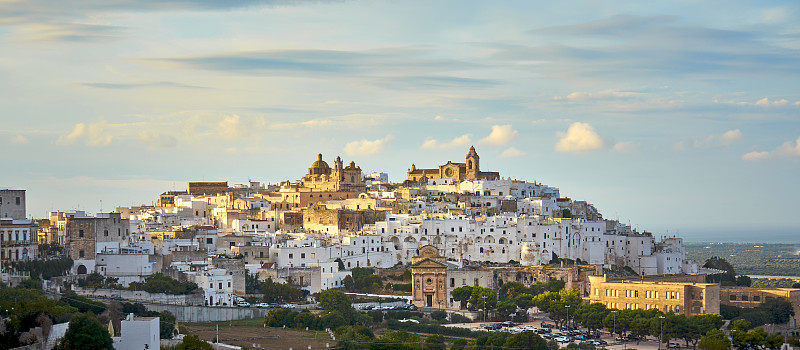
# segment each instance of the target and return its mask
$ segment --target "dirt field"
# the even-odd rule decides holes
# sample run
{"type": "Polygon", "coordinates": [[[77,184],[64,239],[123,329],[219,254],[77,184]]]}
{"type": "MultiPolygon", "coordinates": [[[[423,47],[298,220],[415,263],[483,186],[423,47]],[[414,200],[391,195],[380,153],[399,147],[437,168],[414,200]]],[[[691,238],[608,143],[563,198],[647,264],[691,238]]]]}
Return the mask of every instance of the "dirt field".
{"type": "MultiPolygon", "coordinates": [[[[329,334],[323,331],[304,331],[288,329],[264,327],[262,319],[226,322],[219,322],[219,337],[221,343],[242,346],[251,349],[298,350],[314,349],[326,349],[326,345],[333,349],[337,343],[331,339],[329,334]]],[[[193,334],[197,334],[201,339],[212,340],[216,335],[216,323],[192,323],[184,324],[193,334]]]]}

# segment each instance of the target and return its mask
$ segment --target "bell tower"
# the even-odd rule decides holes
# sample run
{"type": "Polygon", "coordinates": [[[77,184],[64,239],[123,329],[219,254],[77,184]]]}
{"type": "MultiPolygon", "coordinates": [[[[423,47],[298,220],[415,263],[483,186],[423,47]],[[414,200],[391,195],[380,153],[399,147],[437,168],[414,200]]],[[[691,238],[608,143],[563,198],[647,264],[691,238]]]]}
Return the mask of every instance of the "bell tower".
{"type": "Polygon", "coordinates": [[[475,150],[474,146],[471,146],[467,155],[466,156],[466,180],[477,180],[480,173],[480,169],[479,164],[480,158],[475,150]]]}

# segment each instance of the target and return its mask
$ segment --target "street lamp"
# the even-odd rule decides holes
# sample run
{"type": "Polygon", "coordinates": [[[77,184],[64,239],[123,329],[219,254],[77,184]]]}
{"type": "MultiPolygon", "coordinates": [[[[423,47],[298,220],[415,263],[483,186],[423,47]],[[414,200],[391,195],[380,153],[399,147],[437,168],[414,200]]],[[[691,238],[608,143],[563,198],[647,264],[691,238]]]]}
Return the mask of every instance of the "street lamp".
{"type": "Polygon", "coordinates": [[[567,327],[570,327],[569,322],[569,311],[570,305],[565,305],[566,311],[566,323],[567,327]]]}
{"type": "Polygon", "coordinates": [[[661,324],[661,329],[660,333],[661,333],[659,340],[659,350],[661,349],[661,345],[663,337],[663,321],[665,317],[663,316],[659,316],[659,317],[661,324]]]}
{"type": "Polygon", "coordinates": [[[483,295],[484,307],[484,327],[486,324],[486,311],[487,313],[486,306],[487,308],[486,301],[486,295],[483,295]]]}
{"type": "Polygon", "coordinates": [[[615,310],[610,312],[613,314],[613,326],[612,337],[616,331],[616,324],[615,319],[617,311],[615,310]]]}

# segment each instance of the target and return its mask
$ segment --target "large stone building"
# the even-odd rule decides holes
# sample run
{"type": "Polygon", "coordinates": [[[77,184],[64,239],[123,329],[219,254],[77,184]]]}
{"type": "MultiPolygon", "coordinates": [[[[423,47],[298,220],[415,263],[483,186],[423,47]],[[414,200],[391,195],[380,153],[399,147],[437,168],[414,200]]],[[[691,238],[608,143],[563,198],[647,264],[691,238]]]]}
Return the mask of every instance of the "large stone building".
{"type": "Polygon", "coordinates": [[[320,191],[335,191],[362,192],[365,190],[365,186],[362,175],[362,170],[352,161],[345,167],[340,157],[337,156],[332,169],[322,158],[322,154],[318,154],[318,159],[309,167],[308,172],[300,181],[301,186],[320,191]]]}
{"type": "Polygon", "coordinates": [[[22,220],[26,218],[26,212],[25,189],[0,189],[0,218],[8,218],[18,220],[22,220]]]}
{"type": "Polygon", "coordinates": [[[588,301],[602,303],[608,308],[621,309],[658,309],[665,313],[670,311],[680,314],[684,314],[688,317],[700,314],[719,313],[720,297],[720,285],[715,283],[705,283],[705,274],[677,274],[626,278],[609,278],[605,275],[601,276],[589,276],[590,290],[588,301]]]}
{"type": "Polygon", "coordinates": [[[448,290],[446,284],[448,264],[445,259],[439,255],[438,251],[435,247],[428,245],[420,248],[418,256],[414,257],[411,264],[412,278],[412,303],[417,306],[426,307],[445,308],[448,304],[448,290]]]}
{"type": "Polygon", "coordinates": [[[438,179],[442,178],[453,179],[459,182],[463,181],[478,180],[499,180],[499,172],[485,172],[480,170],[480,159],[473,145],[466,156],[466,161],[463,163],[449,161],[445,164],[441,165],[437,168],[429,169],[418,169],[413,163],[408,172],[407,181],[416,182],[425,179],[438,179]]]}
{"type": "Polygon", "coordinates": [[[229,191],[228,182],[188,182],[188,194],[196,196],[199,195],[208,195],[223,194],[229,191]]]}
{"type": "Polygon", "coordinates": [[[753,308],[773,298],[783,298],[788,300],[793,306],[794,314],[789,321],[790,325],[797,327],[797,323],[800,318],[800,289],[792,288],[765,288],[725,286],[720,288],[720,300],[721,304],[746,308],[753,308]]]}

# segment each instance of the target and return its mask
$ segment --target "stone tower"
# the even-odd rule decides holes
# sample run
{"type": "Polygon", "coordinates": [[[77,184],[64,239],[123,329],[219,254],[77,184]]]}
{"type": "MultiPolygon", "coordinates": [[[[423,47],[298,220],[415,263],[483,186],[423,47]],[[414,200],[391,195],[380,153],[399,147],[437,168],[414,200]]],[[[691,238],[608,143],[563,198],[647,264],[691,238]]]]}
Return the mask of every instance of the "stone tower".
{"type": "Polygon", "coordinates": [[[467,155],[466,156],[466,180],[475,180],[479,177],[480,171],[479,163],[480,159],[474,147],[475,146],[471,146],[467,155]]]}

